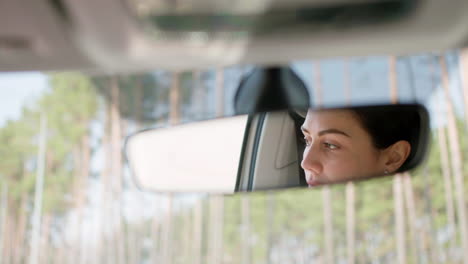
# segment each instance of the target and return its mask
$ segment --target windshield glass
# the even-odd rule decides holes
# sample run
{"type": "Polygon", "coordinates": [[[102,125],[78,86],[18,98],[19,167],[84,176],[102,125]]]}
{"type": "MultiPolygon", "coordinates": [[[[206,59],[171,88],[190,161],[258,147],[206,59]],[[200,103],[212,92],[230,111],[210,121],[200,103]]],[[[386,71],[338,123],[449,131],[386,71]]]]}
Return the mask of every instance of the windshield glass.
{"type": "Polygon", "coordinates": [[[468,188],[462,179],[468,172],[467,154],[468,57],[457,50],[440,54],[345,58],[295,62],[290,66],[305,82],[310,94],[311,105],[330,107],[405,102],[419,102],[427,107],[431,116],[432,150],[424,165],[418,170],[392,178],[309,190],[295,190],[226,196],[195,194],[181,195],[147,192],[136,186],[121,150],[126,136],[146,128],[162,127],[234,115],[234,97],[241,78],[252,70],[252,66],[247,66],[178,73],[158,70],[133,75],[91,75],[75,72],[34,73],[0,73],[0,248],[0,258],[7,263],[35,263],[31,259],[47,263],[270,263],[347,262],[394,263],[399,257],[424,262],[459,262],[463,257],[464,247],[468,248],[468,235],[460,225],[466,225],[466,199],[463,194],[468,188]]]}

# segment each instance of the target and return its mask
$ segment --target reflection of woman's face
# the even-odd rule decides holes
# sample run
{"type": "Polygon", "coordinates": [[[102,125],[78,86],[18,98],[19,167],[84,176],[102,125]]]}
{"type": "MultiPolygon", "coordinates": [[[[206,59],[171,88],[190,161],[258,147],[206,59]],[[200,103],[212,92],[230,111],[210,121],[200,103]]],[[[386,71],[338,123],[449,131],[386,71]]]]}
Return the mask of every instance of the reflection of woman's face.
{"type": "Polygon", "coordinates": [[[368,133],[361,125],[359,121],[352,111],[348,110],[316,111],[309,110],[302,129],[306,143],[303,158],[301,165],[305,172],[306,180],[310,186],[344,181],[383,173],[385,169],[385,162],[381,155],[382,151],[374,147],[372,141],[371,137],[368,133]]]}

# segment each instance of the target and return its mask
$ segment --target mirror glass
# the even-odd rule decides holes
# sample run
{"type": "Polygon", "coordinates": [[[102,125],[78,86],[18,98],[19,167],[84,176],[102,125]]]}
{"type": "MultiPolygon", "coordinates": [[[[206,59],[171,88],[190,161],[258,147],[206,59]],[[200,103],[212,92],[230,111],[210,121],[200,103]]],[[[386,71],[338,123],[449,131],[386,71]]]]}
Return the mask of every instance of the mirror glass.
{"type": "Polygon", "coordinates": [[[159,191],[170,191],[177,190],[182,192],[186,191],[233,192],[240,160],[240,155],[248,116],[236,116],[181,125],[167,128],[143,131],[130,137],[126,145],[126,151],[137,185],[145,189],[153,189],[159,191]]]}
{"type": "Polygon", "coordinates": [[[344,108],[289,110],[259,113],[254,115],[224,118],[176,126],[170,128],[152,129],[137,133],[127,139],[126,153],[135,180],[141,188],[154,191],[211,192],[230,193],[238,191],[248,191],[298,187],[312,187],[361,180],[403,172],[415,168],[424,158],[428,143],[429,122],[426,109],[419,105],[380,105],[344,108]]]}

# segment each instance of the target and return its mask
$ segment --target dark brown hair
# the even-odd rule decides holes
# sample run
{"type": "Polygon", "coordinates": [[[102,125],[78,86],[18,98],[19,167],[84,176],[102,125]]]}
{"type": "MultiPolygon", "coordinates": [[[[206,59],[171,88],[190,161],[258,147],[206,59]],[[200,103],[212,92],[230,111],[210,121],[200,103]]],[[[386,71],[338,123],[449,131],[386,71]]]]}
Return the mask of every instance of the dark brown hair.
{"type": "Polygon", "coordinates": [[[394,106],[368,107],[359,107],[350,109],[356,116],[364,129],[368,132],[372,139],[374,146],[378,149],[384,149],[401,140],[407,141],[411,146],[411,151],[406,161],[397,171],[398,172],[406,170],[407,164],[414,158],[416,147],[418,143],[421,125],[421,121],[419,113],[412,108],[398,105],[394,106]]]}

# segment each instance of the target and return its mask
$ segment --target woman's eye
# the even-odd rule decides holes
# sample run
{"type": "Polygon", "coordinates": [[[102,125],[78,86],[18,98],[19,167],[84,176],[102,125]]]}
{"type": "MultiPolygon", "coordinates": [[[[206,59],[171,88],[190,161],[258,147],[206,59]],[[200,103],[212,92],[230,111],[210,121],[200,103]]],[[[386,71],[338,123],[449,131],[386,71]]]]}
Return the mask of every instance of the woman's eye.
{"type": "Polygon", "coordinates": [[[310,146],[311,145],[310,142],[307,137],[304,137],[305,144],[306,146],[310,146]]]}
{"type": "Polygon", "coordinates": [[[330,143],[324,142],[326,143],[323,143],[325,147],[326,148],[332,150],[334,150],[340,148],[336,145],[330,143]]]}

